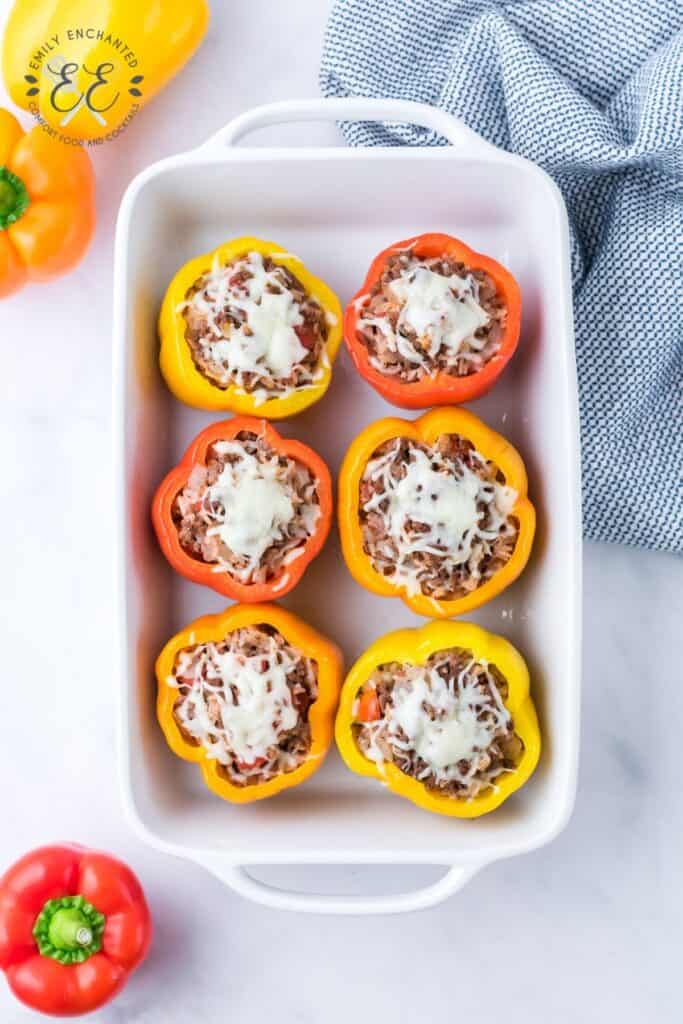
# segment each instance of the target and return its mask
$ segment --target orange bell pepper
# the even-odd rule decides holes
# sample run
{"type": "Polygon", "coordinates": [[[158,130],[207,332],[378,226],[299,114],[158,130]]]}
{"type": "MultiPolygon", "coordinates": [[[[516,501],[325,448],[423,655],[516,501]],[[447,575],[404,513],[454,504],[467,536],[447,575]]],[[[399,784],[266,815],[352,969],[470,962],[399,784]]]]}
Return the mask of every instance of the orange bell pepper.
{"type": "Polygon", "coordinates": [[[233,419],[213,424],[197,435],[180,462],[166,477],[157,490],[152,507],[152,521],[163,553],[174,569],[193,582],[210,587],[224,596],[243,602],[260,602],[282,597],[296,586],[310,562],[320,553],[330,531],[333,512],[332,482],[328,468],[319,455],[306,445],[296,440],[285,440],[268,421],[239,415],[233,419]],[[178,494],[186,484],[194,466],[206,464],[208,449],[218,441],[229,440],[244,431],[262,436],[275,451],[296,460],[306,466],[317,483],[320,513],[315,530],[302,546],[297,556],[285,565],[277,577],[266,583],[243,584],[226,572],[217,572],[215,565],[203,562],[189,555],[180,544],[177,528],[173,519],[173,505],[178,494]]]}
{"type": "Polygon", "coordinates": [[[95,193],[92,166],[86,153],[79,147],[68,146],[46,134],[38,125],[25,134],[15,116],[0,107],[0,298],[18,291],[28,281],[45,281],[65,273],[80,261],[88,245],[95,226],[95,193]]]}
{"type": "Polygon", "coordinates": [[[205,785],[222,799],[235,803],[248,803],[272,796],[305,780],[320,767],[332,742],[334,726],[333,722],[341,685],[343,667],[342,654],[336,646],[292,613],[274,604],[252,605],[232,605],[222,613],[199,618],[169,640],[157,659],[156,672],[158,683],[157,716],[169,747],[179,758],[199,764],[205,785]],[[178,696],[178,688],[167,683],[173,672],[177,655],[182,649],[204,643],[218,642],[237,629],[263,624],[273,626],[291,646],[317,663],[318,696],[307,713],[312,737],[307,759],[292,771],[283,773],[265,782],[241,787],[230,781],[215,758],[209,757],[202,746],[189,742],[183,735],[174,716],[174,706],[178,696]]]}
{"type": "Polygon", "coordinates": [[[527,496],[527,475],[521,456],[507,440],[487,426],[471,412],[458,408],[434,409],[413,421],[396,418],[387,418],[376,421],[364,429],[351,444],[342,463],[339,482],[338,517],[342,551],[348,568],[354,578],[367,589],[380,595],[400,597],[415,613],[428,617],[446,618],[462,614],[480,606],[499,594],[519,576],[529,559],[535,530],[535,510],[527,496]],[[369,556],[364,549],[362,531],[358,513],[360,485],[366,466],[376,449],[393,438],[404,437],[430,445],[442,434],[457,434],[467,439],[486,460],[494,463],[504,476],[506,485],[514,489],[518,495],[510,514],[520,523],[514,550],[510,559],[495,575],[466,595],[448,600],[434,598],[421,593],[410,595],[404,586],[397,585],[375,570],[369,556]]]}
{"type": "Polygon", "coordinates": [[[515,278],[498,262],[473,250],[456,238],[440,233],[429,233],[395,243],[379,253],[372,263],[362,286],[346,308],[344,318],[344,339],[357,370],[386,400],[399,407],[410,409],[419,409],[437,405],[450,405],[468,402],[482,396],[493,386],[518,346],[521,320],[521,293],[515,278]],[[494,282],[507,307],[507,321],[499,350],[478,372],[460,377],[442,372],[421,377],[418,381],[403,383],[398,377],[384,374],[371,365],[368,351],[359,334],[358,322],[363,306],[363,302],[379,279],[390,256],[411,248],[418,259],[425,259],[446,256],[463,263],[469,268],[485,271],[494,282]]]}

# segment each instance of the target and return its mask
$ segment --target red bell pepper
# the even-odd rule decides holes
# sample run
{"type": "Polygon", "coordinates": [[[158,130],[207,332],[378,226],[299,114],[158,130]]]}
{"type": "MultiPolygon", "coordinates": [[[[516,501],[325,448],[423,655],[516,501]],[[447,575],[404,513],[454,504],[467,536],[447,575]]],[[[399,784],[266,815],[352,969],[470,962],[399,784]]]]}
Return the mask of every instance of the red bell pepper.
{"type": "Polygon", "coordinates": [[[450,405],[468,402],[484,395],[494,384],[517,347],[521,321],[521,293],[515,278],[498,262],[473,250],[460,240],[442,233],[429,233],[395,243],[379,253],[372,263],[362,286],[346,308],[344,316],[344,339],[357,370],[387,401],[402,408],[420,409],[438,405],[450,405]],[[395,376],[383,374],[371,364],[368,351],[360,337],[357,324],[363,307],[363,301],[380,278],[387,262],[392,255],[410,248],[419,260],[446,256],[463,263],[471,270],[482,270],[493,280],[507,307],[507,321],[499,349],[481,369],[467,376],[457,376],[441,372],[434,375],[425,375],[414,382],[403,382],[395,376]]]}
{"type": "Polygon", "coordinates": [[[163,480],[154,497],[152,507],[152,521],[162,551],[173,568],[191,581],[210,587],[219,593],[236,601],[246,603],[271,601],[283,597],[297,584],[308,565],[320,552],[330,531],[333,514],[332,482],[328,468],[320,456],[305,444],[295,440],[284,439],[268,421],[244,416],[213,424],[197,435],[180,462],[163,480]],[[215,572],[215,566],[193,557],[182,547],[173,515],[173,508],[176,497],[186,484],[194,467],[206,464],[208,451],[214,443],[231,439],[243,432],[260,435],[278,453],[296,460],[306,466],[316,481],[320,511],[315,530],[308,538],[295,558],[288,562],[275,578],[265,583],[242,583],[227,572],[215,572]]]}
{"type": "Polygon", "coordinates": [[[152,929],[149,911],[138,879],[126,865],[111,856],[71,843],[38,848],[20,859],[0,879],[0,965],[15,996],[32,1009],[55,1016],[77,1016],[103,1006],[123,988],[131,972],[137,968],[147,954],[152,929]]]}

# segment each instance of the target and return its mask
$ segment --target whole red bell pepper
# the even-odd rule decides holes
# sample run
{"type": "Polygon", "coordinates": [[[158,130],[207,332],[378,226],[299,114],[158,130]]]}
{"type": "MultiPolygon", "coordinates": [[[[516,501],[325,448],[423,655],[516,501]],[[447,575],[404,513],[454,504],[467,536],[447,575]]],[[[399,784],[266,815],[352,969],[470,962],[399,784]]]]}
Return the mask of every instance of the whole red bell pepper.
{"type": "Polygon", "coordinates": [[[148,950],[152,928],[149,912],[139,880],[125,864],[110,856],[72,843],[41,847],[22,857],[0,879],[0,965],[14,994],[26,1005],[45,1014],[70,1017],[86,1013],[103,1006],[123,988],[131,972],[140,965],[148,950]]]}

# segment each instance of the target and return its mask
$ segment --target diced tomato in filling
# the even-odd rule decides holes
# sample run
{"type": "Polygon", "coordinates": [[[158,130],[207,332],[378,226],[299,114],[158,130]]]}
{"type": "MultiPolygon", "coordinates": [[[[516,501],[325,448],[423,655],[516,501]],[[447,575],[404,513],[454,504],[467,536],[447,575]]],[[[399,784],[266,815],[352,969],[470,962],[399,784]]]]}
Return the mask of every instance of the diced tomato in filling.
{"type": "Polygon", "coordinates": [[[358,721],[365,722],[378,721],[382,716],[379,699],[375,690],[371,689],[364,691],[359,700],[357,716],[358,721]]]}
{"type": "Polygon", "coordinates": [[[296,334],[302,346],[309,351],[313,350],[317,343],[318,339],[317,333],[309,324],[305,324],[294,328],[296,334]]]}
{"type": "Polygon", "coordinates": [[[246,762],[240,761],[237,762],[238,768],[242,771],[248,770],[261,767],[267,763],[267,758],[263,757],[257,757],[254,761],[250,762],[246,762]]]}

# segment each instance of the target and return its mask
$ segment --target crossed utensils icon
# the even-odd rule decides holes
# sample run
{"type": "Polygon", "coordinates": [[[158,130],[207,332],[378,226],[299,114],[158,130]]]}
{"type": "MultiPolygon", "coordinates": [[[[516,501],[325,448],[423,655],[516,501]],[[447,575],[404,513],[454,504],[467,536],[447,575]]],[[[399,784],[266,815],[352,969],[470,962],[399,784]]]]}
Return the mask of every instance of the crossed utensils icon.
{"type": "Polygon", "coordinates": [[[84,105],[101,126],[106,126],[107,122],[100,112],[92,109],[86,101],[86,94],[80,92],[73,82],[64,79],[60,73],[64,67],[68,63],[63,56],[57,55],[52,61],[52,65],[46,63],[43,67],[42,74],[56,85],[62,83],[64,95],[68,97],[78,97],[78,101],[72,109],[68,111],[59,123],[61,128],[67,126],[82,106],[84,105]]]}

